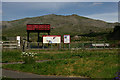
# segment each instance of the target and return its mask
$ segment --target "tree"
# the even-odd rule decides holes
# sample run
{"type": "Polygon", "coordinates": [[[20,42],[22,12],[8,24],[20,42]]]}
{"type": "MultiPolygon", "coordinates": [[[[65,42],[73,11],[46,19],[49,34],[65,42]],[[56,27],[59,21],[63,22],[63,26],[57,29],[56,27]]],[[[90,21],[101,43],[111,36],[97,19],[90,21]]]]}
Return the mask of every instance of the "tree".
{"type": "Polygon", "coordinates": [[[110,38],[114,40],[120,40],[120,26],[118,24],[116,27],[115,25],[114,31],[110,34],[110,38]]]}

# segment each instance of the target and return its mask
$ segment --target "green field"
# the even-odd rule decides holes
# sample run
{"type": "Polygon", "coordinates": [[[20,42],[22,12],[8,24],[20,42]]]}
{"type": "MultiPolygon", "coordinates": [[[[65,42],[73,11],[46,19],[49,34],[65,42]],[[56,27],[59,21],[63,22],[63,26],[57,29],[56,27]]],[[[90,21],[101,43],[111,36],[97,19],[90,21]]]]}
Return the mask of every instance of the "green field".
{"type": "Polygon", "coordinates": [[[3,50],[2,53],[2,62],[7,63],[7,62],[11,62],[22,61],[21,54],[22,52],[19,50],[3,50]]]}
{"type": "MultiPolygon", "coordinates": [[[[53,75],[60,76],[58,75],[67,76],[75,76],[80,77],[80,76],[84,77],[97,78],[113,78],[117,76],[116,73],[117,72],[119,68],[118,61],[118,50],[74,50],[76,51],[69,50],[71,51],[65,50],[66,51],[62,50],[61,51],[53,50],[55,51],[49,50],[50,51],[44,50],[36,51],[38,53],[36,57],[34,58],[37,60],[51,60],[49,61],[39,63],[29,64],[11,64],[3,65],[3,68],[8,69],[16,70],[18,71],[29,72],[42,75],[53,75]]],[[[3,61],[9,62],[22,61],[21,54],[21,52],[19,51],[3,51],[3,61]],[[12,52],[14,53],[11,53],[12,52]]],[[[36,50],[32,50],[31,52],[36,52],[34,51],[36,50]]]]}

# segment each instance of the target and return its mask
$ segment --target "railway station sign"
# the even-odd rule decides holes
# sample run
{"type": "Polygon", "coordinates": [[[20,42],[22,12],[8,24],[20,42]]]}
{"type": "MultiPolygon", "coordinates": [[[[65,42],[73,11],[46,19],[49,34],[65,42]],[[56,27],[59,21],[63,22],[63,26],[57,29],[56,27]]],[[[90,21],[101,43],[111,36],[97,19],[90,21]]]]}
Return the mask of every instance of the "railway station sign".
{"type": "Polygon", "coordinates": [[[43,30],[43,32],[46,31],[50,31],[50,24],[27,24],[27,31],[35,31],[33,32],[38,31],[42,32],[43,30]]]}

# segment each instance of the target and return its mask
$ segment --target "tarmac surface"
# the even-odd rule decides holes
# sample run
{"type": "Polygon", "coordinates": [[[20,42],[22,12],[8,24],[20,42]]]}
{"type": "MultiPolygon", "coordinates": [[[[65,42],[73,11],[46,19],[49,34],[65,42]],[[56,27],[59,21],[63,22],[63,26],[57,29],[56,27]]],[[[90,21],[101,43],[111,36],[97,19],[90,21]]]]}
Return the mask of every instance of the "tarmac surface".
{"type": "Polygon", "coordinates": [[[10,70],[2,69],[2,76],[7,78],[11,78],[19,80],[45,80],[43,79],[48,80],[69,80],[67,79],[72,80],[79,80],[84,78],[85,79],[84,77],[69,77],[61,76],[57,76],[51,75],[53,76],[49,75],[51,76],[47,75],[40,75],[31,73],[16,71],[10,70]]]}
{"type": "MultiPolygon", "coordinates": [[[[25,62],[9,62],[7,63],[0,63],[3,64],[23,64],[25,62]]],[[[51,61],[49,60],[38,60],[40,61],[35,61],[39,63],[42,62],[51,61]]]]}

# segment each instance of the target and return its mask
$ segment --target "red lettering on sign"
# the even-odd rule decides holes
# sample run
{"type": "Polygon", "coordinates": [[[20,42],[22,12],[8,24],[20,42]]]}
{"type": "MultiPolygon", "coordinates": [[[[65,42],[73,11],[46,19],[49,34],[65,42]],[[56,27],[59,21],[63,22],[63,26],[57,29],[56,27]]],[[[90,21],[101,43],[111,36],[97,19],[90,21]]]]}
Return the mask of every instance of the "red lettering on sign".
{"type": "Polygon", "coordinates": [[[50,30],[50,25],[48,24],[27,24],[27,30],[50,30]]]}

